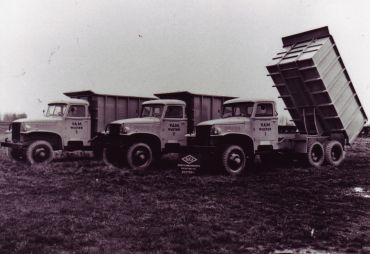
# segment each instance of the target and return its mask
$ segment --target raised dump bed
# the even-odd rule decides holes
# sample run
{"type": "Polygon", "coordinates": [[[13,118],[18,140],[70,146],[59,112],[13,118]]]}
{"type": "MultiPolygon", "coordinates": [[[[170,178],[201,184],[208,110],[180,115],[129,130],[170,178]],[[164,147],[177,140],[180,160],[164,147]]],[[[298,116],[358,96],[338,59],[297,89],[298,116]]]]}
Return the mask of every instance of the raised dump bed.
{"type": "Polygon", "coordinates": [[[336,133],[344,134],[347,144],[351,144],[359,134],[367,120],[367,117],[348,74],[333,38],[329,32],[328,27],[323,27],[317,29],[289,36],[282,38],[283,44],[283,50],[274,57],[272,63],[267,66],[267,69],[274,82],[276,87],[300,133],[311,135],[332,135],[336,133]]]}

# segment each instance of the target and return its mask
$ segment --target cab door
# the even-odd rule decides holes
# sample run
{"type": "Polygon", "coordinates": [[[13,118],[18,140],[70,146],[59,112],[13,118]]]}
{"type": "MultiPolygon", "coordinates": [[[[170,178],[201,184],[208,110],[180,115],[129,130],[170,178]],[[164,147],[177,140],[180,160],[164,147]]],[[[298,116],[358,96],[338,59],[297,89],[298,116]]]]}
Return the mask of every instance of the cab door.
{"type": "Polygon", "coordinates": [[[256,148],[260,145],[265,146],[272,146],[272,148],[277,149],[278,133],[278,119],[274,103],[272,102],[258,102],[255,107],[254,117],[252,117],[254,137],[256,148]]]}
{"type": "Polygon", "coordinates": [[[186,140],[185,136],[187,131],[187,120],[185,114],[185,106],[181,105],[167,105],[163,120],[163,124],[161,130],[161,136],[162,144],[178,144],[182,146],[186,145],[186,140]]]}
{"type": "Polygon", "coordinates": [[[69,105],[67,113],[65,119],[65,137],[66,145],[71,146],[88,146],[89,144],[91,128],[90,123],[90,117],[88,114],[88,110],[86,105],[69,105]]]}

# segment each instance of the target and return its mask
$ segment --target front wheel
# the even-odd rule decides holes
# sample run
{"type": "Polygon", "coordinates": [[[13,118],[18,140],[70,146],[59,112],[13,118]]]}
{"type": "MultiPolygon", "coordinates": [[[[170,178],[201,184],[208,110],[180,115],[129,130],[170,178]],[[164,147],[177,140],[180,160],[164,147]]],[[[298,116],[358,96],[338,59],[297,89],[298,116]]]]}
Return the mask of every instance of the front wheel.
{"type": "Polygon", "coordinates": [[[134,143],[128,148],[127,157],[127,161],[128,165],[131,169],[140,170],[144,170],[150,167],[154,160],[152,148],[147,144],[145,143],[134,143]]]}
{"type": "Polygon", "coordinates": [[[238,145],[231,145],[227,147],[226,148],[222,154],[222,161],[223,167],[227,173],[234,176],[241,175],[245,170],[246,165],[247,161],[247,157],[243,148],[238,145]]]}
{"type": "Polygon", "coordinates": [[[27,160],[31,165],[35,165],[46,164],[52,161],[54,157],[54,152],[52,147],[50,143],[46,141],[42,140],[37,140],[39,141],[35,141],[27,148],[26,153],[27,160]]]}

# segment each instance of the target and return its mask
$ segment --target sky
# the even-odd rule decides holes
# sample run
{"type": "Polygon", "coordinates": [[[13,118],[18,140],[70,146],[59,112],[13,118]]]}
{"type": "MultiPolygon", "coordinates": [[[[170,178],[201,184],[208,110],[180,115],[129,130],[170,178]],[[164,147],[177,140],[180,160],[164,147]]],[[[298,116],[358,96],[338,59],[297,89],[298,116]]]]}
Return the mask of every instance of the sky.
{"type": "MultiPolygon", "coordinates": [[[[282,47],[281,37],[328,25],[334,38],[352,81],[366,112],[370,117],[370,79],[367,75],[370,70],[370,1],[364,0],[351,1],[343,0],[200,0],[105,0],[0,0],[0,113],[11,112],[24,112],[31,116],[40,116],[49,101],[64,98],[63,92],[89,90],[107,94],[149,96],[158,92],[189,91],[197,93],[243,97],[277,98],[278,94],[270,78],[265,67],[282,47]]],[[[280,110],[284,105],[279,101],[280,110]]]]}

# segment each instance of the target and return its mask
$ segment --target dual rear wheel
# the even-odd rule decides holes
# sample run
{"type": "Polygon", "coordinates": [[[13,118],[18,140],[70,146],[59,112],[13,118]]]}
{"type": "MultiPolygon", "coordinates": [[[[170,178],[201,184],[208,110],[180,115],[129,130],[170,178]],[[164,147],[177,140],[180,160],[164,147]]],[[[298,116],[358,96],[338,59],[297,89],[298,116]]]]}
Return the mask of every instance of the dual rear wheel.
{"type": "Polygon", "coordinates": [[[331,141],[327,141],[324,145],[317,141],[311,144],[308,150],[307,159],[308,157],[308,162],[313,166],[317,168],[319,168],[326,162],[331,165],[333,166],[337,166],[341,164],[345,157],[345,152],[341,143],[335,140],[329,140],[331,141]]]}

